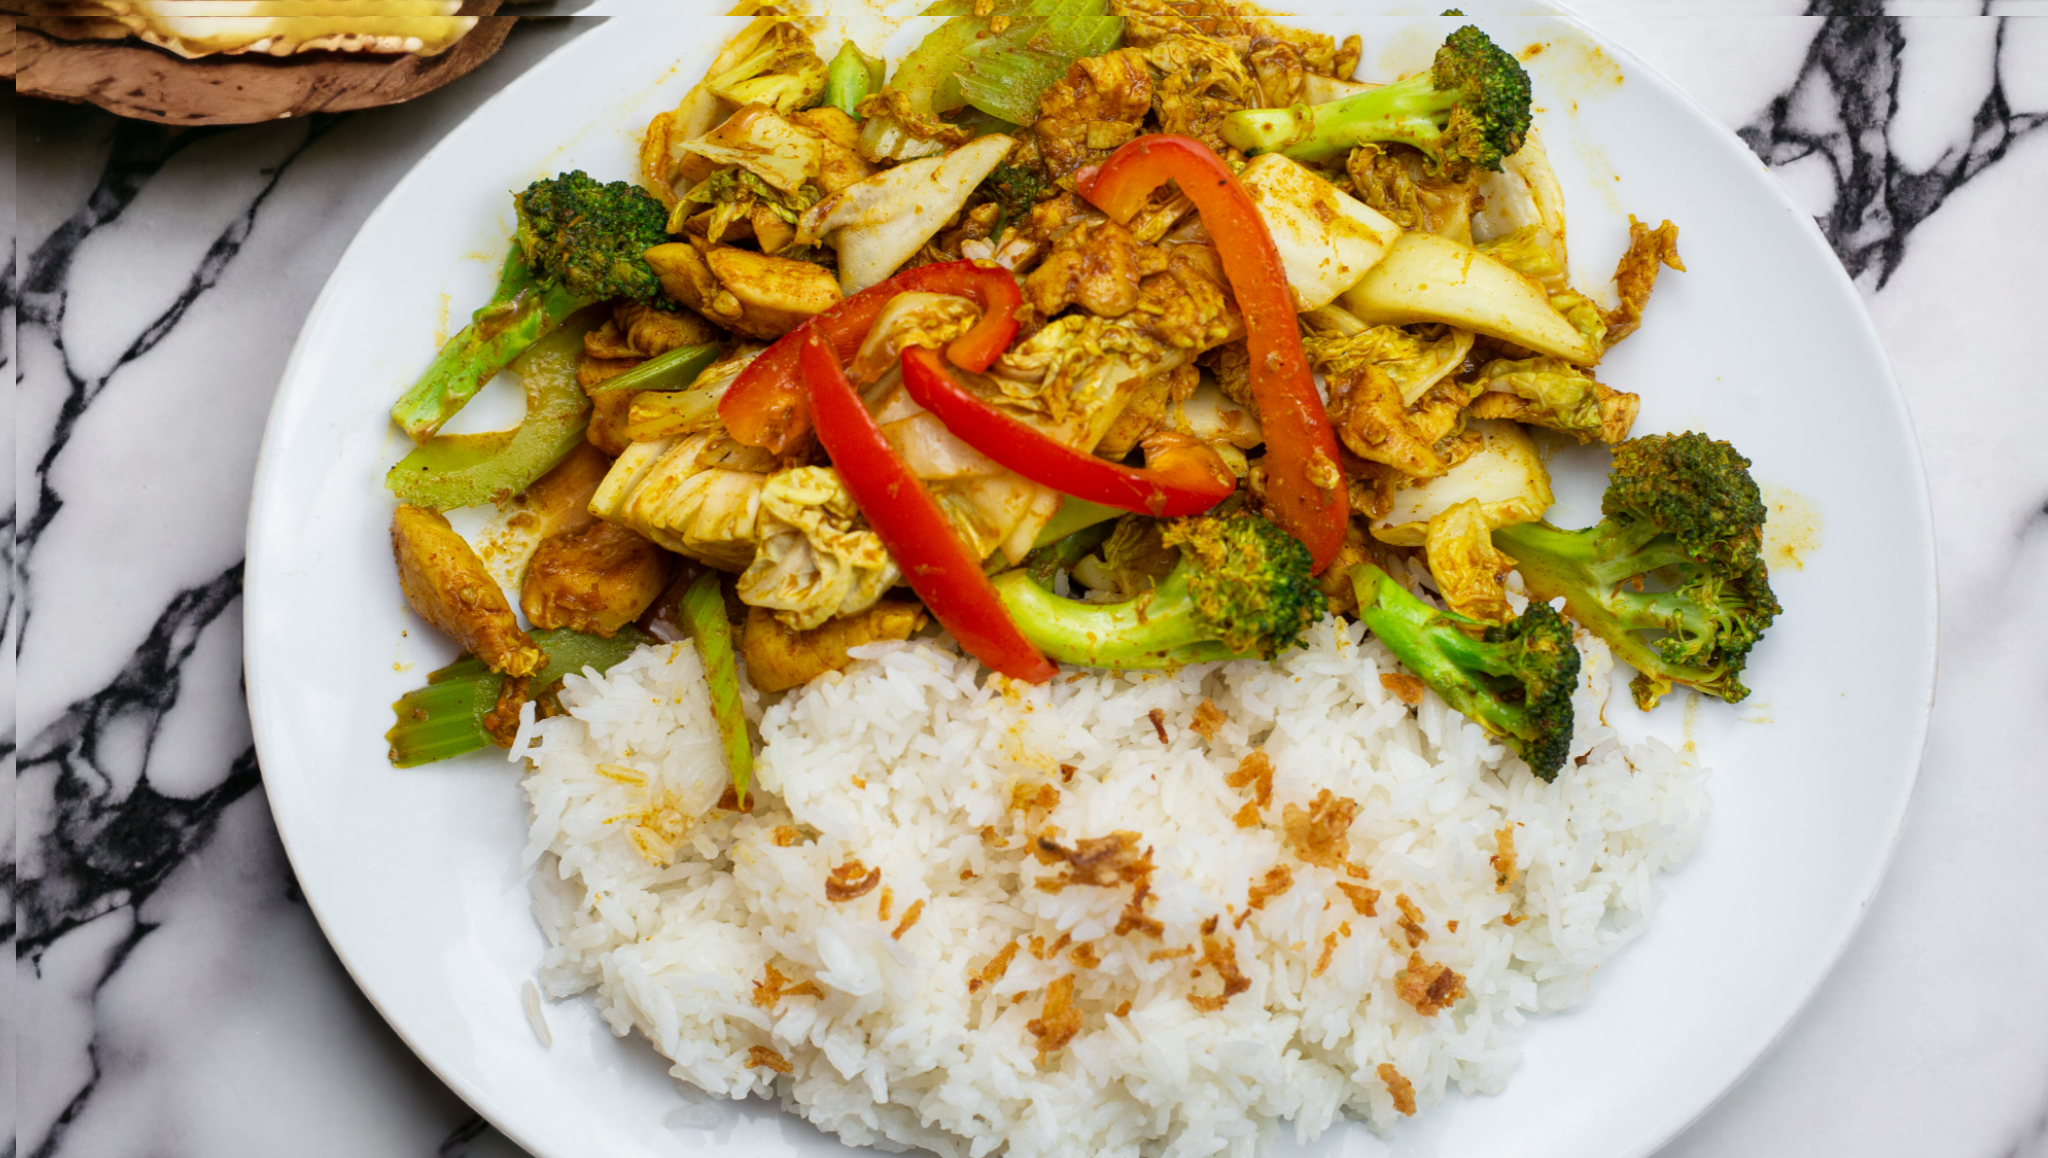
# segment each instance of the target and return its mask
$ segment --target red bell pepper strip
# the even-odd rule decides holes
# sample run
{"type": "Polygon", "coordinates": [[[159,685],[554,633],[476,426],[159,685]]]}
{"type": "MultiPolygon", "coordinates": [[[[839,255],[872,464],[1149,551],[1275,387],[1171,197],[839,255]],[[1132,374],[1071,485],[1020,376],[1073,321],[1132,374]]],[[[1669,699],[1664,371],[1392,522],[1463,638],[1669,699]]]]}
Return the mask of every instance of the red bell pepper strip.
{"type": "Polygon", "coordinates": [[[1302,348],[1294,301],[1271,237],[1241,184],[1213,151],[1196,140],[1170,133],[1139,136],[1116,150],[1093,174],[1081,177],[1080,193],[1119,223],[1129,220],[1157,188],[1172,179],[1194,204],[1217,249],[1246,325],[1250,364],[1250,389],[1268,443],[1266,500],[1278,524],[1308,547],[1317,574],[1331,564],[1343,542],[1350,513],[1336,439],[1302,348]]]}
{"type": "Polygon", "coordinates": [[[947,345],[947,357],[956,365],[977,372],[984,370],[1007,348],[1016,331],[1016,314],[1023,300],[1013,274],[998,265],[963,261],[914,267],[859,292],[797,326],[746,367],[719,402],[719,416],[728,433],[741,442],[785,455],[800,443],[811,425],[799,376],[799,352],[807,334],[817,331],[829,339],[841,364],[853,358],[885,305],[901,292],[930,292],[968,297],[982,306],[982,316],[970,329],[947,345]]]}
{"type": "Polygon", "coordinates": [[[1130,468],[1069,447],[993,407],[958,384],[931,349],[910,346],[902,352],[903,382],[912,399],[938,417],[951,432],[1001,465],[1030,480],[1074,497],[1157,517],[1177,517],[1207,511],[1235,490],[1236,480],[1220,456],[1198,439],[1165,431],[1147,440],[1147,468],[1130,468]]]}
{"type": "Polygon", "coordinates": [[[919,597],[964,650],[990,668],[1012,678],[1033,683],[1049,680],[1058,670],[1017,629],[1003,609],[978,559],[964,546],[933,499],[891,446],[846,377],[839,358],[824,335],[815,331],[803,336],[798,355],[802,382],[821,441],[855,501],[919,597]]]}

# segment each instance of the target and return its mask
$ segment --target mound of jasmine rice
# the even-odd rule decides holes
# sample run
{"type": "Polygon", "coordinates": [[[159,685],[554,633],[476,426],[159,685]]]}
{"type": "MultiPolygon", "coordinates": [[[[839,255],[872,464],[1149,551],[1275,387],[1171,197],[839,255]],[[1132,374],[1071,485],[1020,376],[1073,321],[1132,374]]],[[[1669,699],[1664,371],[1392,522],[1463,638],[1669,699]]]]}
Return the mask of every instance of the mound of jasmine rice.
{"type": "Polygon", "coordinates": [[[870,645],[847,672],[821,678],[758,715],[762,747],[748,812],[734,811],[698,662],[688,644],[647,647],[599,679],[568,678],[562,716],[524,724],[513,751],[528,760],[535,912],[550,941],[539,980],[554,999],[589,992],[616,1033],[640,1032],[673,1062],[673,1075],[716,1096],[768,1095],[847,1142],[958,1155],[1251,1155],[1278,1129],[1309,1141],[1346,1114],[1382,1127],[1446,1094],[1499,1091],[1520,1057],[1513,1046],[1527,1015],[1569,1007],[1586,995],[1591,972],[1647,925],[1657,877],[1691,854],[1706,810],[1702,770],[1657,742],[1624,749],[1601,722],[1612,658],[1586,635],[1574,757],[1551,785],[1413,681],[1361,627],[1330,618],[1280,661],[1203,665],[1167,675],[1068,674],[1037,688],[990,676],[941,641],[870,645]]]}

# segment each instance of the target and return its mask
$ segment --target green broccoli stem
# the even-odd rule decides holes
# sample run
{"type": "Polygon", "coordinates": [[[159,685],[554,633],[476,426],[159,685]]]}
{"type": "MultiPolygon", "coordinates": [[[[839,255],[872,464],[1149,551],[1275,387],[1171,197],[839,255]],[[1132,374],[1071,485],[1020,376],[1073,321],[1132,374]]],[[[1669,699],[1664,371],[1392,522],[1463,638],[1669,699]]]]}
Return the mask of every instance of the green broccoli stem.
{"type": "Polygon", "coordinates": [[[1512,732],[1519,723],[1504,708],[1499,692],[1519,692],[1519,682],[1512,667],[1502,662],[1498,648],[1486,645],[1481,637],[1486,625],[1421,601],[1378,567],[1363,563],[1351,571],[1361,621],[1407,667],[1457,711],[1498,734],[1512,732]],[[1476,684],[1474,671],[1499,678],[1498,687],[1486,688],[1476,684]]]}
{"type": "Polygon", "coordinates": [[[1435,155],[1445,116],[1458,104],[1458,94],[1437,90],[1428,71],[1405,80],[1317,105],[1298,104],[1288,108],[1242,110],[1227,115],[1220,130],[1225,142],[1251,155],[1276,151],[1296,161],[1315,162],[1341,157],[1354,147],[1366,143],[1407,143],[1435,155]]]}
{"type": "Polygon", "coordinates": [[[416,443],[433,435],[489,381],[528,348],[590,302],[561,288],[541,288],[518,245],[508,251],[493,298],[473,314],[471,323],[447,341],[422,376],[391,409],[392,417],[416,443]]]}
{"type": "Polygon", "coordinates": [[[1183,561],[1152,591],[1120,603],[1095,604],[1057,597],[1020,568],[994,578],[994,588],[1007,613],[1028,640],[1056,662],[1115,669],[1154,669],[1241,658],[1213,636],[1198,612],[1189,589],[1190,567],[1183,561]]]}
{"type": "Polygon", "coordinates": [[[706,367],[716,360],[721,348],[717,343],[681,347],[668,351],[586,389],[590,395],[613,390],[670,392],[683,390],[691,385],[706,367]]]}
{"type": "Polygon", "coordinates": [[[1609,520],[1583,531],[1562,530],[1541,522],[1495,529],[1492,538],[1497,548],[1512,558],[1531,598],[1547,602],[1562,597],[1572,618],[1608,643],[1621,660],[1668,686],[1667,675],[1688,682],[1710,681],[1715,674],[1708,669],[1676,664],[1662,655],[1644,632],[1655,631],[1703,635],[1716,629],[1701,604],[1679,593],[1638,591],[1621,585],[1634,577],[1688,560],[1673,537],[1646,523],[1627,524],[1609,520]]]}

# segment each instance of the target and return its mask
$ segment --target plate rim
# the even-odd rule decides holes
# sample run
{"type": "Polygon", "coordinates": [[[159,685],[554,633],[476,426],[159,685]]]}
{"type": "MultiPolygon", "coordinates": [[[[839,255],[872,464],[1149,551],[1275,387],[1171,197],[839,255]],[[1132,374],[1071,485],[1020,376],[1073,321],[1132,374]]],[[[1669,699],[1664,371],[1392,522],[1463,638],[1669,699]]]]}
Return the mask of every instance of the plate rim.
{"type": "MultiPolygon", "coordinates": [[[[1886,809],[1881,856],[1873,858],[1857,886],[1855,900],[1794,986],[1799,995],[1770,1027],[1738,1051],[1741,1060],[1708,1097],[1675,1103],[1653,1131],[1621,1151],[1631,1158],[1643,1158],[1667,1144],[1727,1097],[1799,1020],[1860,929],[1893,864],[1905,817],[1918,785],[1930,736],[1940,650],[1939,559],[1925,459],[1915,423],[1875,319],[1814,218],[1802,209],[1758,157],[1696,98],[1632,49],[1597,29],[1562,0],[1519,0],[1519,7],[1543,11],[1618,60],[1630,80],[1648,82],[1706,126],[1718,146],[1760,175],[1778,209],[1789,211],[1806,243],[1824,258],[1832,291],[1852,304],[1859,337],[1876,353],[1884,401],[1908,435],[1906,450],[1911,473],[1911,527],[1925,550],[1912,552],[1923,574],[1925,602],[1914,618],[1925,625],[1927,648],[1911,660],[1924,671],[1906,751],[1907,774],[1886,809]]],[[[594,28],[559,46],[469,112],[414,162],[365,218],[311,305],[279,378],[258,451],[245,538],[244,617],[269,600],[269,574],[261,564],[271,550],[264,514],[279,486],[272,480],[283,470],[280,432],[289,408],[289,393],[342,286],[342,272],[378,226],[470,124],[503,102],[517,101],[549,61],[594,50],[584,42],[601,31],[594,28]]],[[[306,889],[306,904],[348,977],[394,1033],[434,1076],[512,1142],[537,1155],[549,1155],[487,1091],[391,1014],[383,997],[359,975],[357,962],[331,932],[321,901],[306,889]]],[[[249,716],[259,767],[267,783],[271,768],[301,770],[281,736],[260,640],[245,631],[243,657],[249,716]]],[[[296,879],[300,871],[293,847],[293,822],[268,790],[266,804],[296,879]]],[[[631,7],[599,18],[630,20],[641,14],[631,7]]]]}

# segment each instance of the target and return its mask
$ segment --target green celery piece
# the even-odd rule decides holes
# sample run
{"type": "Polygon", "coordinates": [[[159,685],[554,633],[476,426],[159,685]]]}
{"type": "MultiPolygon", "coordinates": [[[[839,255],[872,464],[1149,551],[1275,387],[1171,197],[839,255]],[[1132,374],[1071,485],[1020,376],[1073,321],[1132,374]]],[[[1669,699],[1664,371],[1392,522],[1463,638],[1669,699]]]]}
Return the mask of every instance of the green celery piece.
{"type": "Polygon", "coordinates": [[[1052,545],[1085,528],[1119,518],[1128,512],[1122,509],[1066,495],[1058,509],[1034,541],[1034,549],[1052,545]]]}
{"type": "Polygon", "coordinates": [[[1124,23],[1103,0],[1027,0],[1009,30],[982,41],[961,69],[956,83],[964,100],[979,110],[1012,123],[1025,124],[1035,119],[1037,102],[1043,91],[1062,78],[1075,60],[1108,52],[1121,40],[1124,23]]]}
{"type": "Polygon", "coordinates": [[[682,347],[663,353],[588,389],[591,394],[613,390],[646,391],[679,391],[693,383],[700,373],[717,358],[720,348],[716,343],[682,347]]]}
{"type": "Polygon", "coordinates": [[[587,426],[590,403],[575,377],[585,326],[560,327],[537,342],[522,356],[520,368],[528,396],[528,411],[517,429],[470,435],[440,435],[428,438],[387,473],[386,486],[407,504],[439,510],[505,500],[522,491],[576,447],[587,426]]]}
{"type": "MultiPolygon", "coordinates": [[[[391,763],[397,767],[412,767],[456,756],[491,745],[482,723],[502,692],[505,676],[489,670],[481,661],[468,655],[430,674],[426,685],[405,694],[392,705],[398,723],[386,733],[391,763]]],[[[592,667],[602,672],[629,656],[637,647],[655,640],[629,624],[610,640],[564,628],[532,633],[533,642],[548,655],[548,662],[530,683],[530,688],[545,689],[569,673],[592,667]]]]}
{"type": "MultiPolygon", "coordinates": [[[[959,108],[965,102],[960,96],[955,75],[962,59],[971,54],[977,43],[977,36],[987,28],[987,19],[972,14],[971,4],[964,13],[951,16],[900,60],[886,87],[905,93],[914,110],[944,112],[959,108]]],[[[935,5],[930,12],[953,11],[955,6],[935,5]]]]}
{"type": "Polygon", "coordinates": [[[849,38],[828,66],[824,103],[858,119],[859,103],[882,85],[882,61],[867,58],[849,38]]]}
{"type": "Polygon", "coordinates": [[[471,323],[444,344],[426,371],[392,408],[392,417],[417,443],[433,435],[505,366],[588,302],[561,289],[540,288],[520,248],[514,244],[507,254],[493,298],[473,314],[471,323]]]}
{"type": "Polygon", "coordinates": [[[737,799],[743,807],[753,768],[753,753],[741,702],[732,634],[718,572],[706,571],[690,584],[681,601],[682,617],[704,665],[714,719],[724,744],[737,799]]]}

